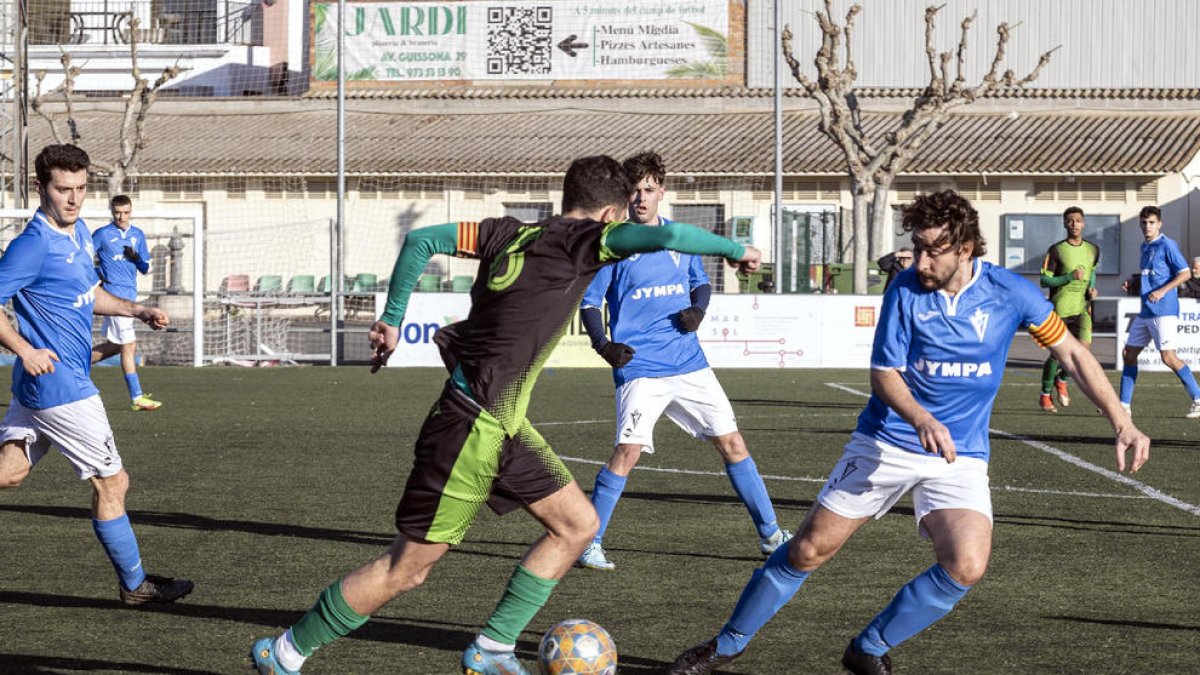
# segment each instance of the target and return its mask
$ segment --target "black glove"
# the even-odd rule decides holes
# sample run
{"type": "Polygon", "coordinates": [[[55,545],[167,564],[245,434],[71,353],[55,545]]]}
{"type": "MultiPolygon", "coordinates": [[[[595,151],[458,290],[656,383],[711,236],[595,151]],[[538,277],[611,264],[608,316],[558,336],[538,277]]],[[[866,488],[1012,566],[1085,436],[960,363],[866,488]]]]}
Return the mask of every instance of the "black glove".
{"type": "Polygon", "coordinates": [[[602,358],[614,368],[619,368],[623,367],[629,363],[633,357],[635,350],[626,344],[613,342],[608,342],[597,351],[602,358]]]}
{"type": "Polygon", "coordinates": [[[679,312],[676,316],[675,322],[678,328],[685,332],[695,332],[699,327],[705,315],[705,310],[696,306],[692,306],[679,312]]]}
{"type": "Polygon", "coordinates": [[[132,246],[125,246],[123,250],[124,257],[131,262],[135,264],[142,262],[140,256],[137,252],[132,246]]]}

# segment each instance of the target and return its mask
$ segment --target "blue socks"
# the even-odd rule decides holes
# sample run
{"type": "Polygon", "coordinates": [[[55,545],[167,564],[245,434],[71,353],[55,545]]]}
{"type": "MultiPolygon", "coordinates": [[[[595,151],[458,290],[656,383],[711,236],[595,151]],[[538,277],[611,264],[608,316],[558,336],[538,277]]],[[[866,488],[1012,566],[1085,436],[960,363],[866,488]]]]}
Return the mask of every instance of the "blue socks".
{"type": "Polygon", "coordinates": [[[781,545],[768,559],[762,568],[757,569],[744,589],[730,618],[717,637],[717,653],[721,655],[732,655],[743,651],[754,636],[794,595],[810,574],[793,568],[788,560],[788,545],[781,545]]]}
{"type": "Polygon", "coordinates": [[[93,520],[93,527],[97,537],[111,561],[125,590],[135,590],[146,577],[143,569],[138,544],[126,513],[117,518],[110,520],[93,520]]]}
{"type": "Polygon", "coordinates": [[[1192,400],[1200,399],[1200,386],[1198,386],[1195,378],[1189,366],[1186,363],[1176,374],[1183,384],[1189,395],[1192,400]]]}
{"type": "Polygon", "coordinates": [[[1119,398],[1122,403],[1131,404],[1134,387],[1138,374],[1138,365],[1127,365],[1123,367],[1120,382],[1120,387],[1119,398]]]}
{"type": "Polygon", "coordinates": [[[962,585],[953,580],[940,564],[935,564],[913,579],[900,590],[885,609],[854,640],[855,647],[861,651],[879,657],[945,616],[968,591],[970,587],[962,585]]]}
{"type": "Polygon", "coordinates": [[[128,373],[124,375],[128,390],[130,394],[131,400],[139,397],[143,394],[137,372],[133,373],[128,373]]]}
{"type": "Polygon", "coordinates": [[[779,529],[775,513],[764,483],[751,456],[739,462],[725,465],[726,471],[734,489],[748,510],[760,537],[769,537],[779,529]]]}
{"type": "Polygon", "coordinates": [[[608,470],[607,466],[603,466],[600,470],[596,478],[592,494],[592,502],[600,520],[599,528],[594,540],[597,544],[601,541],[616,505],[626,485],[627,477],[618,475],[608,470]]]}

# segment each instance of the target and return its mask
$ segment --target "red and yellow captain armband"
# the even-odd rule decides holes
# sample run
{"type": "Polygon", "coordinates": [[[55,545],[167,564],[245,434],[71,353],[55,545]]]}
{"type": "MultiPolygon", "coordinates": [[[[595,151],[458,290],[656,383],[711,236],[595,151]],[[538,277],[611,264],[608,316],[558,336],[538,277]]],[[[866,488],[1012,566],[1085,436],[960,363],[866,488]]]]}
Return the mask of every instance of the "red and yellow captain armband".
{"type": "Polygon", "coordinates": [[[1047,319],[1041,325],[1032,325],[1027,329],[1039,346],[1043,348],[1049,348],[1058,345],[1064,338],[1067,333],[1067,327],[1063,321],[1056,312],[1052,311],[1047,319]]]}
{"type": "Polygon", "coordinates": [[[456,255],[460,257],[473,257],[477,256],[478,252],[479,223],[474,221],[457,223],[457,251],[456,255]]]}

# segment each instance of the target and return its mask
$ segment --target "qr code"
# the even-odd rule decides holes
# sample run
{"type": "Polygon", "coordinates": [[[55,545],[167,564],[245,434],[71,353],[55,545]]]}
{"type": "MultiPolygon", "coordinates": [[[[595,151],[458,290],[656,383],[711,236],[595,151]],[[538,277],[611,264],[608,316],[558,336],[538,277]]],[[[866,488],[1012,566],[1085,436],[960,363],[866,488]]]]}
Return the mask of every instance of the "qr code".
{"type": "Polygon", "coordinates": [[[551,36],[552,22],[552,7],[489,7],[487,11],[488,35],[487,75],[530,75],[549,74],[551,70],[552,44],[551,36]]]}

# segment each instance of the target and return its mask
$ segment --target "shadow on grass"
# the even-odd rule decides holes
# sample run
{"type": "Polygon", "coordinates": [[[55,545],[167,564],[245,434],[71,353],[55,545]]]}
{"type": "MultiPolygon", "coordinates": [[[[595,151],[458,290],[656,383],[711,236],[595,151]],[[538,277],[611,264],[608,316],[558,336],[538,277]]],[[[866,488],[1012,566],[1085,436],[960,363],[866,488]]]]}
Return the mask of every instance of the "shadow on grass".
{"type": "Polygon", "coordinates": [[[995,513],[994,520],[997,524],[1014,525],[1028,527],[1045,527],[1078,531],[1093,531],[1110,533],[1137,534],[1156,536],[1187,537],[1200,537],[1200,527],[1192,526],[1168,525],[1132,522],[1074,519],[1034,515],[1027,516],[1021,515],[995,513]]]}
{"type": "Polygon", "coordinates": [[[1078,623],[1106,625],[1163,630],[1176,630],[1200,632],[1200,625],[1191,625],[1115,619],[1102,619],[1086,617],[1059,615],[1042,615],[1042,618],[1059,621],[1078,623]]]}
{"type": "Polygon", "coordinates": [[[5,653],[0,653],[0,661],[6,674],[18,675],[71,672],[115,671],[133,673],[150,673],[170,675],[211,675],[214,671],[191,669],[123,662],[115,662],[90,659],[5,653]]]}

